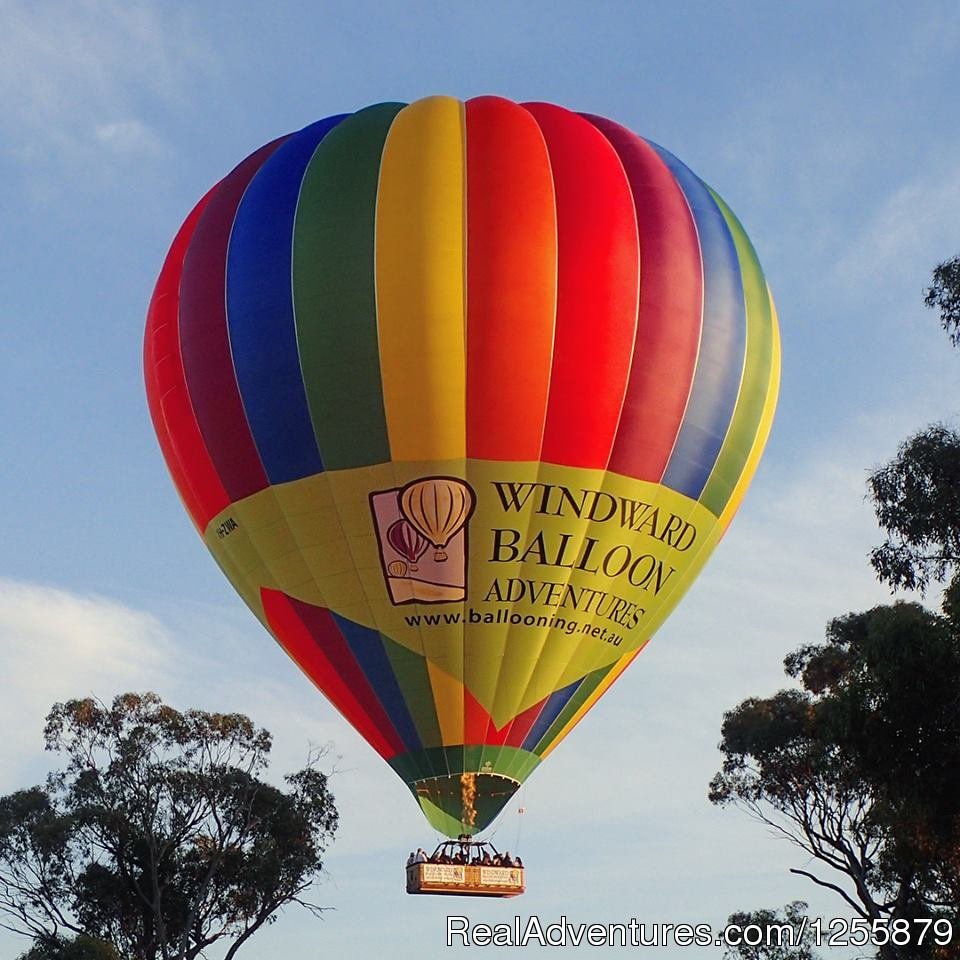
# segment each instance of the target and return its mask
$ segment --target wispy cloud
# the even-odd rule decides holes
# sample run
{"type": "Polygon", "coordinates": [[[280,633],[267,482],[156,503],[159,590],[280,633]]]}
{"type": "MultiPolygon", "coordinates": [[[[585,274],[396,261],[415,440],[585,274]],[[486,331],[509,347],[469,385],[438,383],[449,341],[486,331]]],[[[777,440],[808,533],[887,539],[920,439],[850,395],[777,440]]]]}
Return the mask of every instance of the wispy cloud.
{"type": "Polygon", "coordinates": [[[95,136],[98,142],[112,149],[118,154],[137,155],[158,154],[162,152],[163,145],[158,136],[138,119],[96,125],[95,136]]]}
{"type": "Polygon", "coordinates": [[[0,580],[0,638],[6,681],[0,707],[0,789],[14,789],[25,785],[24,780],[41,776],[45,769],[37,762],[44,716],[54,701],[89,695],[109,696],[122,689],[151,687],[164,680],[173,644],[164,627],[152,616],[102,597],[77,595],[61,589],[10,580],[0,580]]]}
{"type": "MultiPolygon", "coordinates": [[[[769,844],[764,831],[733,812],[710,808],[705,787],[721,761],[716,748],[722,714],[748,695],[770,693],[788,682],[782,672],[782,656],[803,643],[818,641],[829,618],[891,600],[885,588],[876,583],[865,557],[879,535],[864,493],[867,469],[889,457],[908,422],[879,416],[850,423],[821,445],[817,458],[782,474],[775,459],[766,465],[714,559],[662,630],[586,721],[549,759],[503,816],[496,842],[512,847],[521,821],[528,838],[542,847],[554,835],[570,836],[584,858],[600,856],[588,848],[592,839],[623,832],[649,852],[669,847],[662,858],[705,879],[726,873],[732,858],[744,873],[770,871],[784,877],[799,855],[788,847],[769,844]],[[517,818],[521,802],[529,814],[517,818]]],[[[38,747],[42,716],[54,699],[94,692],[106,699],[125,688],[155,689],[172,704],[244,711],[274,733],[274,777],[301,766],[311,745],[334,743],[327,765],[339,769],[332,782],[343,818],[335,856],[344,871],[344,857],[384,857],[430,836],[407,789],[299,672],[253,618],[192,608],[163,619],[103,598],[80,597],[60,590],[7,582],[0,589],[0,639],[12,655],[10,674],[22,679],[0,716],[11,735],[2,747],[8,781],[38,747]]],[[[737,906],[718,899],[718,911],[737,906]]]]}
{"type": "MultiPolygon", "coordinates": [[[[646,862],[657,863],[657,883],[646,890],[642,906],[650,918],[672,919],[677,902],[696,903],[703,917],[718,922],[735,908],[776,904],[803,894],[822,915],[833,915],[838,907],[829,896],[799,884],[786,871],[804,862],[801,854],[785,844],[772,844],[764,830],[737,813],[710,807],[705,786],[721,760],[716,748],[722,714],[748,695],[768,693],[787,683],[780,666],[785,652],[820,638],[827,618],[890,600],[884,588],[876,584],[864,556],[878,536],[870,507],[863,499],[865,470],[889,456],[900,424],[878,418],[850,423],[801,469],[778,476],[776,461],[763,470],[734,524],[698,583],[641,657],[509,807],[497,829],[496,843],[513,850],[522,823],[525,852],[536,853],[541,862],[525,910],[596,912],[638,910],[631,894],[646,862]],[[570,892],[569,864],[605,883],[570,892]]],[[[11,653],[11,674],[23,681],[0,710],[0,721],[10,733],[2,748],[7,789],[23,784],[27,756],[38,751],[42,715],[53,700],[92,691],[106,699],[123,688],[155,689],[174,705],[243,710],[274,733],[274,776],[301,766],[311,744],[335,743],[327,763],[339,768],[332,781],[343,824],[330,858],[333,884],[320,895],[325,902],[349,904],[349,889],[382,899],[394,885],[396,865],[411,844],[425,844],[431,835],[406,787],[332,709],[255,622],[196,608],[159,620],[150,614],[109,600],[8,581],[0,583],[0,640],[11,653]]]]}
{"type": "Polygon", "coordinates": [[[9,0],[2,4],[4,30],[0,36],[0,126],[5,131],[3,151],[23,164],[24,173],[35,179],[51,168],[68,165],[78,181],[90,169],[158,153],[167,148],[151,117],[186,104],[185,78],[210,57],[188,28],[185,9],[118,0],[88,0],[80,3],[54,2],[39,4],[9,0]]]}
{"type": "Polygon", "coordinates": [[[275,735],[271,777],[277,780],[303,765],[312,749],[330,746],[321,766],[333,772],[333,787],[341,808],[344,840],[337,846],[340,855],[401,846],[406,838],[422,830],[422,819],[407,789],[313,687],[251,616],[249,628],[237,627],[229,613],[218,628],[212,623],[209,610],[197,608],[176,618],[176,624],[115,600],[22,581],[0,579],[0,647],[4,652],[4,674],[8,679],[0,705],[0,794],[40,780],[57,761],[42,754],[42,728],[45,715],[55,701],[92,695],[107,701],[124,690],[154,690],[175,707],[244,712],[275,735]],[[384,827],[372,834],[368,825],[377,822],[384,827]],[[384,810],[399,811],[385,819],[384,810]]]}
{"type": "Polygon", "coordinates": [[[851,241],[847,251],[837,264],[836,274],[853,287],[882,291],[890,278],[901,278],[905,272],[920,277],[927,276],[932,265],[958,252],[956,225],[960,217],[960,164],[953,158],[936,170],[928,171],[918,178],[903,184],[879,203],[860,232],[851,241]]]}
{"type": "MultiPolygon", "coordinates": [[[[892,454],[900,425],[878,417],[850,424],[810,462],[788,476],[776,476],[774,464],[761,475],[729,533],[689,595],[593,716],[554,754],[535,782],[558,794],[541,814],[555,828],[581,820],[589,809],[592,820],[618,820],[632,804],[596,811],[596,784],[616,768],[615,789],[620,796],[644,796],[652,781],[684,786],[692,806],[702,805],[706,781],[717,761],[715,748],[721,713],[749,694],[770,691],[786,682],[781,670],[782,655],[800,644],[818,639],[828,618],[890,599],[886,589],[876,583],[865,556],[879,537],[870,506],[864,500],[866,471],[892,454]],[[574,775],[577,769],[593,771],[589,779],[574,775]],[[647,759],[641,766],[628,761],[639,754],[647,759]],[[624,731],[622,737],[610,737],[611,727],[624,731]]],[[[342,775],[337,778],[346,820],[357,828],[345,831],[352,852],[389,847],[419,828],[419,814],[405,787],[346,724],[250,616],[249,622],[197,607],[161,621],[149,613],[109,600],[28,584],[0,580],[0,639],[9,653],[9,675],[19,678],[15,699],[0,706],[0,722],[24,732],[0,747],[22,758],[36,742],[44,711],[54,699],[93,692],[106,699],[125,688],[153,688],[175,705],[244,711],[274,732],[276,775],[301,765],[311,744],[335,743],[342,775]],[[380,824],[371,836],[361,824],[380,824]],[[383,809],[399,810],[384,820],[383,809]]],[[[676,809],[676,797],[654,790],[650,801],[665,815],[676,809]]]]}
{"type": "Polygon", "coordinates": [[[895,441],[889,421],[878,418],[854,422],[821,449],[820,455],[789,475],[776,475],[774,464],[762,474],[724,540],[686,598],[624,676],[612,688],[587,722],[559,747],[530,790],[540,794],[540,782],[550,781],[555,794],[539,813],[556,830],[570,829],[579,822],[616,821],[638,816],[651,824],[709,815],[705,786],[721,760],[716,748],[722,714],[750,695],[765,695],[791,683],[782,672],[782,657],[802,644],[820,641],[828,619],[892,600],[886,588],[875,581],[866,553],[880,538],[871,506],[864,498],[867,469],[891,455],[895,441]],[[597,783],[615,800],[598,807],[597,783]]]}
{"type": "Polygon", "coordinates": [[[950,70],[955,69],[955,57],[960,48],[960,23],[952,4],[944,4],[940,10],[922,16],[911,15],[911,26],[904,39],[904,45],[908,54],[903,61],[903,67],[914,74],[921,75],[933,69],[950,70]]]}

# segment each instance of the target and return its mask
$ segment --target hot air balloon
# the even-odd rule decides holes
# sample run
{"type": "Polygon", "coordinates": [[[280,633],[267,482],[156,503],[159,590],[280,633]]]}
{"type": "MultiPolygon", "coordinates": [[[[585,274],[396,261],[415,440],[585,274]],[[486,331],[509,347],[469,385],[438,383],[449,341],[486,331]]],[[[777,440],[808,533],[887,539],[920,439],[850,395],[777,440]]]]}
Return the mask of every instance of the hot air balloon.
{"type": "Polygon", "coordinates": [[[760,458],[773,418],[779,379],[779,342],[774,305],[751,242],[726,203],[673,154],[610,120],[542,103],[432,97],[409,104],[387,102],[319,121],[257,149],[211,189],[186,218],[165,260],[149,310],[145,349],[146,393],[162,451],[184,505],[205,543],[248,606],[301,669],[407,784],[431,825],[450,838],[482,831],[638,654],[690,586],[737,511],[760,458]],[[417,559],[389,533],[403,521],[432,546],[417,559]]]}
{"type": "Polygon", "coordinates": [[[416,561],[424,554],[430,542],[404,518],[393,523],[387,530],[387,539],[390,545],[407,561],[408,566],[403,569],[417,570],[416,561]]]}
{"type": "Polygon", "coordinates": [[[436,548],[435,560],[442,562],[447,559],[444,549],[448,543],[462,528],[471,514],[474,504],[473,494],[467,484],[455,478],[437,477],[411,483],[400,492],[400,509],[411,525],[436,548]]]}

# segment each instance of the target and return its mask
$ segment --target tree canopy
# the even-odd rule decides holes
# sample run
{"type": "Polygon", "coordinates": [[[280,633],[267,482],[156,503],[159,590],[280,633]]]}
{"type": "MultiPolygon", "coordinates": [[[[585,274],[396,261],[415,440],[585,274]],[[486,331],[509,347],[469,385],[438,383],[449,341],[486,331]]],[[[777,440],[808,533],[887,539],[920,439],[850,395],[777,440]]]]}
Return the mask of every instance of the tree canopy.
{"type": "Polygon", "coordinates": [[[336,831],[338,815],[326,778],[313,756],[302,770],[285,777],[285,790],[264,781],[271,744],[270,735],[244,715],[174,710],[153,694],[119,695],[109,706],[90,698],[53,705],[44,730],[47,749],[64,755],[66,764],[49,775],[45,784],[0,797],[0,925],[35,939],[27,960],[192,960],[219,941],[228,960],[285,905],[294,903],[319,910],[305,895],[323,870],[323,855],[336,831]]]}
{"type": "MultiPolygon", "coordinates": [[[[870,560],[880,580],[892,587],[924,591],[933,583],[949,583],[944,603],[956,605],[960,599],[960,580],[956,578],[960,549],[960,433],[945,424],[934,424],[903,441],[893,461],[874,471],[867,483],[880,526],[887,535],[885,542],[871,552],[870,560]]],[[[960,345],[960,259],[960,255],[937,266],[925,298],[926,305],[938,311],[941,325],[955,345],[960,345]]]]}
{"type": "MultiPolygon", "coordinates": [[[[750,698],[725,715],[722,730],[723,767],[710,784],[711,802],[740,806],[793,842],[817,862],[813,868],[792,871],[838,893],[857,915],[869,921],[945,917],[960,925],[960,810],[956,799],[960,790],[960,641],[955,623],[916,604],[899,603],[832,620],[824,643],[802,647],[784,660],[787,674],[800,683],[800,689],[786,689],[768,698],[750,698]]],[[[923,953],[880,952],[884,956],[927,956],[923,953]]]]}
{"type": "Polygon", "coordinates": [[[813,932],[804,922],[808,904],[802,901],[793,901],[782,908],[774,909],[761,909],[749,912],[736,912],[728,918],[727,925],[739,928],[740,935],[738,944],[725,946],[723,960],[817,960],[813,932]],[[748,928],[752,928],[749,937],[744,935],[748,928]]]}
{"type": "MultiPolygon", "coordinates": [[[[953,582],[960,559],[960,433],[944,425],[935,424],[903,441],[894,460],[875,471],[868,479],[868,486],[879,524],[887,534],[887,539],[871,553],[870,560],[880,580],[892,587],[924,591],[933,583],[953,582]]],[[[953,597],[960,588],[948,589],[947,597],[953,597]]]]}
{"type": "Polygon", "coordinates": [[[955,346],[960,346],[960,256],[956,256],[936,266],[933,272],[932,283],[925,293],[925,305],[938,311],[941,324],[955,346]]]}
{"type": "Polygon", "coordinates": [[[111,945],[95,938],[82,934],[71,938],[54,935],[43,935],[37,938],[34,945],[25,953],[18,960],[119,960],[119,954],[111,945]]]}
{"type": "MultiPolygon", "coordinates": [[[[946,584],[941,615],[915,604],[899,603],[833,619],[827,627],[826,642],[803,646],[785,659],[785,669],[798,686],[765,698],[752,697],[724,715],[722,737],[723,767],[710,784],[710,801],[743,807],[806,852],[814,861],[812,868],[792,871],[836,892],[865,921],[880,923],[931,918],[951,921],[955,934],[948,944],[941,936],[879,946],[880,958],[960,958],[960,691],[960,432],[937,423],[904,440],[893,460],[871,473],[867,487],[886,540],[869,555],[878,578],[891,587],[924,591],[933,584],[946,584]]],[[[925,298],[954,344],[960,346],[960,256],[938,265],[925,298]]]]}

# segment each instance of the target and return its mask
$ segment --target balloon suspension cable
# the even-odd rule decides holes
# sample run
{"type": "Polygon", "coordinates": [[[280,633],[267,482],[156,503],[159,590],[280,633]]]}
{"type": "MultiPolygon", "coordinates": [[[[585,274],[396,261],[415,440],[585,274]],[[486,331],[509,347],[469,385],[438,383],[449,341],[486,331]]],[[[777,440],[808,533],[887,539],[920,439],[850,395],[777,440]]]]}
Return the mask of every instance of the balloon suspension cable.
{"type": "Polygon", "coordinates": [[[515,846],[515,851],[519,852],[520,848],[521,832],[523,818],[526,808],[525,800],[526,794],[526,785],[524,785],[522,792],[518,809],[516,841],[515,846]]]}

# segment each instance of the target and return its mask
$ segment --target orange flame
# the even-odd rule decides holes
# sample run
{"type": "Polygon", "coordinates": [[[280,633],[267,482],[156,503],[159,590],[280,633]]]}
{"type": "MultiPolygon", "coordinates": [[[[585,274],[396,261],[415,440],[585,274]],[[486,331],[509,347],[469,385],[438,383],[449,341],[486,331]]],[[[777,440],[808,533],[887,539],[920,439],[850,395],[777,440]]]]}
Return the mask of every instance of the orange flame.
{"type": "Polygon", "coordinates": [[[476,773],[463,773],[460,777],[463,812],[462,819],[463,824],[471,828],[475,826],[477,812],[475,807],[476,789],[476,773]]]}

